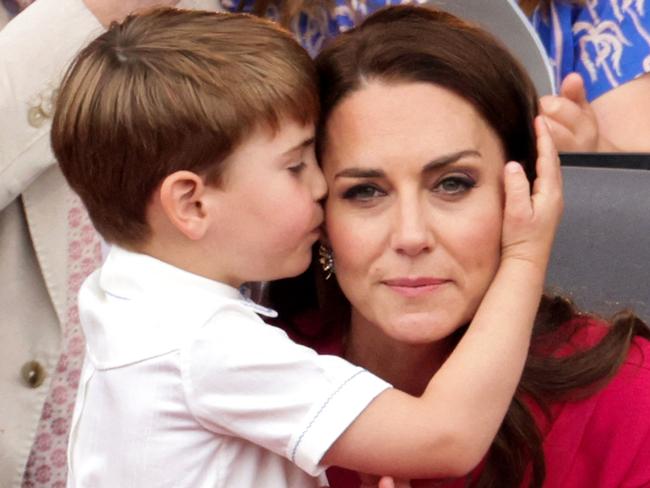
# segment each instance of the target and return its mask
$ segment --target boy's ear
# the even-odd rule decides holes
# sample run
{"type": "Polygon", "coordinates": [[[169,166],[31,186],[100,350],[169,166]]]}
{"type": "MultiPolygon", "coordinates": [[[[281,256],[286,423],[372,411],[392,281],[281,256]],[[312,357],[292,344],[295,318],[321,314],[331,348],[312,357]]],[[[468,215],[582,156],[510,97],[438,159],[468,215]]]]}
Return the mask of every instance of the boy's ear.
{"type": "Polygon", "coordinates": [[[160,188],[160,203],[165,214],[171,223],[183,234],[191,240],[201,239],[207,231],[209,226],[209,217],[204,199],[205,195],[205,184],[202,178],[195,173],[188,171],[178,171],[167,176],[163,181],[160,188]]]}

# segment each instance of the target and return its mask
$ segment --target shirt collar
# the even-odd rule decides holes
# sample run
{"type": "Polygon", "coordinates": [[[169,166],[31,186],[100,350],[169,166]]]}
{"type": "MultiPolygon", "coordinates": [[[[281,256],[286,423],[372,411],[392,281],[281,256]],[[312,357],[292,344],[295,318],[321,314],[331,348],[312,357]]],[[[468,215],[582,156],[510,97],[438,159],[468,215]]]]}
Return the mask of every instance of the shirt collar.
{"type": "MultiPolygon", "coordinates": [[[[202,326],[220,309],[226,306],[245,307],[257,313],[264,313],[267,309],[260,308],[242,296],[238,289],[183,270],[150,256],[131,252],[113,245],[102,267],[90,276],[80,291],[80,315],[86,339],[89,358],[98,369],[117,367],[165,354],[179,348],[195,329],[202,326]]],[[[267,315],[273,315],[271,309],[267,315]]]]}
{"type": "Polygon", "coordinates": [[[218,296],[228,299],[238,300],[242,298],[238,289],[223,283],[191,273],[148,255],[131,252],[113,245],[101,269],[100,280],[100,286],[106,293],[122,299],[134,299],[145,293],[149,294],[189,296],[218,296]]]}

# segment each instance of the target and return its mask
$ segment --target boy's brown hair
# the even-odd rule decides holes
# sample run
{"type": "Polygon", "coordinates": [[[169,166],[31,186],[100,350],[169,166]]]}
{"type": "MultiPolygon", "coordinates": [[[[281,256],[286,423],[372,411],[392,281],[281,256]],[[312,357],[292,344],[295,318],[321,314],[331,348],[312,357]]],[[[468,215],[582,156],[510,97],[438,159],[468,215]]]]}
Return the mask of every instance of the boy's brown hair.
{"type": "Polygon", "coordinates": [[[208,184],[218,185],[224,169],[221,163],[256,128],[277,130],[285,117],[307,125],[317,119],[319,107],[316,76],[312,61],[291,35],[269,21],[248,15],[178,10],[166,8],[126,18],[121,24],[114,24],[80,53],[67,73],[58,94],[51,135],[53,150],[70,185],[81,197],[96,228],[107,241],[129,246],[144,242],[151,235],[146,216],[147,205],[155,189],[165,177],[176,171],[187,170],[203,175],[208,184]]]}

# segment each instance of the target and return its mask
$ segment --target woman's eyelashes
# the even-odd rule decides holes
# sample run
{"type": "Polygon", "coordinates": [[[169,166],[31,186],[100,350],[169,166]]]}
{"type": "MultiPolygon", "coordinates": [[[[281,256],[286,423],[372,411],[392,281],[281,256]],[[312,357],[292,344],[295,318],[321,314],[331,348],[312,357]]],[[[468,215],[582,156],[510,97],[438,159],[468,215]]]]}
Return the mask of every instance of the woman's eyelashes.
{"type": "Polygon", "coordinates": [[[452,175],[443,177],[437,181],[433,188],[434,192],[450,196],[458,196],[464,194],[476,186],[476,182],[475,179],[467,175],[462,175],[452,175]]]}
{"type": "MultiPolygon", "coordinates": [[[[477,182],[473,177],[465,174],[456,174],[438,178],[429,188],[432,193],[436,194],[448,199],[460,198],[476,186],[477,182]]],[[[340,194],[342,199],[362,203],[369,203],[379,198],[387,196],[391,191],[384,189],[384,186],[374,182],[359,183],[344,189],[340,194]]]]}
{"type": "Polygon", "coordinates": [[[377,185],[369,183],[360,183],[362,184],[357,184],[343,191],[342,196],[343,199],[361,202],[368,202],[372,200],[386,195],[386,192],[377,185]]]}

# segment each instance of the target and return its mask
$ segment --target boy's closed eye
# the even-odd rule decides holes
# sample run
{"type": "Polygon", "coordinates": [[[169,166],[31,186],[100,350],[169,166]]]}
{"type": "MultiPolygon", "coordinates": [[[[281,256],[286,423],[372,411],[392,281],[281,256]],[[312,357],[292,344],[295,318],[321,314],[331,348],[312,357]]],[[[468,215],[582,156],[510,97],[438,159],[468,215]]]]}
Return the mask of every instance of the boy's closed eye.
{"type": "Polygon", "coordinates": [[[301,162],[292,165],[287,168],[290,172],[297,174],[298,174],[304,170],[307,164],[303,161],[299,161],[301,162]]]}

